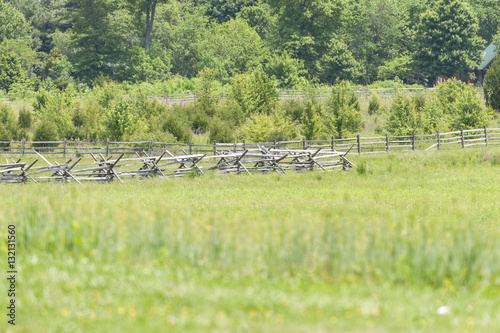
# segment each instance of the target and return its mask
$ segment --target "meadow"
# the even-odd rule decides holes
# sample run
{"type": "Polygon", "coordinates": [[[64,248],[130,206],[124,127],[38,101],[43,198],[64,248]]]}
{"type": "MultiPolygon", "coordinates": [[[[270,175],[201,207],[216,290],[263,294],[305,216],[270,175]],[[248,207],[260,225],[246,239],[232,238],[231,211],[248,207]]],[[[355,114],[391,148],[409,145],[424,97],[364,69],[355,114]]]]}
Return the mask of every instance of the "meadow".
{"type": "MultiPolygon", "coordinates": [[[[0,324],[10,332],[394,332],[496,332],[500,326],[500,148],[489,147],[481,149],[354,156],[349,157],[359,167],[348,172],[190,177],[107,184],[52,184],[0,185],[0,239],[6,239],[8,224],[16,224],[18,252],[18,321],[15,329],[7,327],[5,318],[0,324]]],[[[5,277],[6,247],[2,245],[0,267],[5,277]]],[[[8,301],[3,290],[2,305],[8,301]]]]}

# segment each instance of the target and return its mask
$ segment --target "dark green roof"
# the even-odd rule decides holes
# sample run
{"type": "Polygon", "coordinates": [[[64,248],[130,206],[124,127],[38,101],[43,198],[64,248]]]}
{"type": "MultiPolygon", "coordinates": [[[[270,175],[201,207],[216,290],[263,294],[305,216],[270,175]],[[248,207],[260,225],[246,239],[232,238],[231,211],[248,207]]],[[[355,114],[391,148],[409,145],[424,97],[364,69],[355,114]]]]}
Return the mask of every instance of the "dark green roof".
{"type": "Polygon", "coordinates": [[[491,62],[495,56],[496,46],[492,43],[484,50],[483,57],[484,61],[477,67],[479,70],[482,70],[488,66],[491,62]]]}

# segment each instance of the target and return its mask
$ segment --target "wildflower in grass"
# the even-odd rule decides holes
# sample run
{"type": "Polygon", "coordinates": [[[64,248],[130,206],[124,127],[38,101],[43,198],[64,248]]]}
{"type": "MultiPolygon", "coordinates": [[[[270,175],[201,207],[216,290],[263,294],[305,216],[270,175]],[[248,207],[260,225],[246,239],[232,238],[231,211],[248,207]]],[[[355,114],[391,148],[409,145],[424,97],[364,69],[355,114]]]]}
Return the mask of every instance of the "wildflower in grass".
{"type": "Polygon", "coordinates": [[[441,315],[445,315],[449,314],[451,309],[450,308],[449,306],[442,306],[438,308],[436,312],[437,312],[437,314],[441,315]]]}
{"type": "Polygon", "coordinates": [[[174,325],[176,322],[176,317],[171,315],[167,317],[167,321],[170,325],[174,325]]]}

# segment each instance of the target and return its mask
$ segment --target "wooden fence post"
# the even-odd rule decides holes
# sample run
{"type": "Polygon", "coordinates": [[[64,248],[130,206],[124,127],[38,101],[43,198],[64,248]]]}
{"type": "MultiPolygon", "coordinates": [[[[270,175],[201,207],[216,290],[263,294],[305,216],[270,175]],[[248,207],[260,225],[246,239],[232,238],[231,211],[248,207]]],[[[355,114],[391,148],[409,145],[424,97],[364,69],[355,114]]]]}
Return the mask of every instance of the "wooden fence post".
{"type": "Polygon", "coordinates": [[[440,150],[440,132],[441,131],[437,130],[437,149],[440,150]]]}
{"type": "Polygon", "coordinates": [[[243,149],[245,152],[246,148],[246,141],[247,140],[243,139],[243,149]]]}
{"type": "Polygon", "coordinates": [[[216,144],[216,140],[213,140],[213,154],[216,155],[217,153],[216,144]]]}
{"type": "Polygon", "coordinates": [[[148,150],[148,155],[151,156],[152,154],[152,150],[153,140],[154,139],[150,138],[148,150]]]}
{"type": "Polygon", "coordinates": [[[488,139],[487,132],[487,128],[488,127],[484,126],[485,141],[486,146],[488,146],[488,139]]]}
{"type": "Polygon", "coordinates": [[[358,154],[361,154],[361,149],[360,140],[360,136],[361,135],[357,134],[357,142],[358,150],[358,154]]]}
{"type": "Polygon", "coordinates": [[[386,152],[390,151],[389,150],[389,136],[387,132],[386,134],[386,152]]]}
{"type": "Polygon", "coordinates": [[[303,150],[306,150],[306,142],[305,137],[303,137],[302,142],[303,146],[303,150]]]}
{"type": "Polygon", "coordinates": [[[190,139],[189,144],[189,154],[192,155],[192,142],[190,139]]]}
{"type": "Polygon", "coordinates": [[[63,145],[63,158],[67,157],[66,156],[66,148],[67,140],[68,139],[64,138],[63,145]]]}
{"type": "Polygon", "coordinates": [[[107,138],[106,141],[106,157],[110,156],[109,155],[109,138],[107,138]]]}
{"type": "Polygon", "coordinates": [[[412,149],[414,152],[415,148],[415,133],[413,130],[412,135],[412,149]]]}
{"type": "Polygon", "coordinates": [[[276,149],[276,139],[274,139],[273,144],[273,148],[276,149]]]}
{"type": "Polygon", "coordinates": [[[24,157],[25,150],[25,146],[26,140],[24,137],[22,140],[22,154],[24,157]]]}
{"type": "Polygon", "coordinates": [[[463,149],[465,147],[464,142],[464,137],[463,128],[460,128],[461,136],[461,143],[463,149]]]}
{"type": "Polygon", "coordinates": [[[335,140],[333,135],[331,138],[331,147],[332,151],[335,151],[335,140]]]}
{"type": "Polygon", "coordinates": [[[237,143],[235,140],[234,145],[234,151],[236,154],[237,150],[237,143]]]}

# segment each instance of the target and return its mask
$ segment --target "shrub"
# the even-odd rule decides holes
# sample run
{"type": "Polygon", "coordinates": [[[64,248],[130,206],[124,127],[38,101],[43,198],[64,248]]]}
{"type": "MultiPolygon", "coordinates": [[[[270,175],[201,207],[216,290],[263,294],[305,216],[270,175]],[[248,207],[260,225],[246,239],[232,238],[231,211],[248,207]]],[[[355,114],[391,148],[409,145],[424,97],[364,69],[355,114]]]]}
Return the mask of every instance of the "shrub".
{"type": "Polygon", "coordinates": [[[213,118],[209,126],[209,137],[210,141],[216,140],[217,142],[224,143],[229,143],[234,142],[235,138],[230,125],[226,122],[217,118],[213,118]]]}
{"type": "Polygon", "coordinates": [[[286,89],[293,89],[301,82],[303,78],[307,73],[304,67],[304,61],[299,59],[292,58],[289,54],[285,52],[285,53],[271,57],[265,67],[265,71],[271,78],[277,82],[279,88],[286,89]]]}
{"type": "Polygon", "coordinates": [[[497,54],[491,66],[485,76],[484,81],[484,95],[486,99],[488,105],[497,111],[500,111],[500,58],[497,54]]]}
{"type": "Polygon", "coordinates": [[[18,124],[20,128],[30,128],[32,125],[32,112],[27,109],[23,107],[23,108],[19,110],[18,123],[18,124]]]}
{"type": "Polygon", "coordinates": [[[219,97],[217,94],[217,84],[216,78],[217,72],[212,69],[206,68],[198,73],[199,82],[197,91],[197,95],[198,99],[196,103],[197,107],[204,113],[210,116],[214,116],[216,108],[219,102],[219,97]]]}
{"type": "MultiPolygon", "coordinates": [[[[58,132],[56,124],[51,120],[47,118],[43,118],[38,124],[35,129],[33,140],[36,141],[58,141],[58,132]]],[[[35,147],[53,147],[58,146],[58,144],[34,144],[35,147]]]]}
{"type": "Polygon", "coordinates": [[[297,137],[296,127],[285,117],[283,113],[278,111],[270,115],[264,114],[252,115],[240,128],[238,138],[248,140],[251,142],[270,142],[274,140],[279,141],[284,141],[294,139],[297,137]]]}
{"type": "Polygon", "coordinates": [[[240,126],[246,119],[245,115],[242,110],[240,106],[232,99],[228,99],[223,103],[219,104],[219,107],[216,114],[219,118],[230,125],[230,126],[235,127],[240,126]]]}
{"type": "Polygon", "coordinates": [[[281,103],[280,108],[284,111],[286,116],[292,120],[295,121],[299,121],[302,119],[304,111],[306,107],[306,103],[304,100],[300,99],[291,99],[285,101],[281,103]]]}
{"type": "Polygon", "coordinates": [[[0,104],[0,124],[3,128],[2,141],[9,141],[16,138],[17,127],[16,124],[14,112],[11,106],[4,104],[0,104]]]}
{"type": "Polygon", "coordinates": [[[372,115],[375,114],[379,114],[380,112],[380,103],[378,94],[375,92],[373,92],[370,96],[368,108],[368,114],[372,115]]]}
{"type": "Polygon", "coordinates": [[[235,76],[232,81],[230,98],[236,102],[247,116],[257,113],[261,113],[270,114],[279,100],[279,94],[270,78],[265,73],[258,69],[248,73],[235,76]]]}
{"type": "Polygon", "coordinates": [[[457,110],[455,106],[460,96],[468,89],[473,89],[472,87],[461,81],[457,80],[453,78],[441,83],[437,87],[437,94],[443,113],[448,114],[453,114],[457,110]]]}
{"type": "Polygon", "coordinates": [[[130,100],[124,100],[119,102],[111,108],[108,112],[105,123],[108,135],[113,140],[120,140],[126,135],[130,134],[134,132],[134,125],[136,125],[136,118],[133,114],[131,110],[131,104],[130,100]]]}
{"type": "MultiPolygon", "coordinates": [[[[156,131],[152,132],[138,132],[131,134],[127,135],[125,138],[126,141],[131,142],[144,142],[153,139],[154,142],[172,143],[176,141],[176,139],[172,134],[168,132],[159,131],[156,131]]],[[[137,144],[137,146],[145,146],[142,144],[137,144]]]]}
{"type": "Polygon", "coordinates": [[[487,111],[480,98],[472,89],[467,89],[458,98],[454,106],[455,110],[454,112],[455,116],[452,123],[452,128],[456,130],[461,128],[466,129],[475,129],[484,126],[488,123],[490,116],[487,111]]]}
{"type": "Polygon", "coordinates": [[[313,140],[317,139],[320,131],[320,124],[318,119],[317,110],[310,99],[307,103],[302,119],[302,123],[301,134],[308,140],[313,140]]]}
{"type": "Polygon", "coordinates": [[[187,143],[191,138],[191,131],[187,123],[174,114],[169,114],[166,118],[162,126],[162,131],[171,133],[175,137],[178,142],[182,142],[187,143]]]}
{"type": "Polygon", "coordinates": [[[391,105],[390,110],[390,115],[387,123],[386,128],[388,132],[394,135],[400,136],[409,135],[419,130],[419,122],[418,115],[416,111],[409,98],[398,92],[391,105]]]}
{"type": "Polygon", "coordinates": [[[329,120],[334,126],[338,136],[341,138],[345,138],[350,136],[359,131],[362,127],[362,120],[359,101],[351,85],[348,81],[340,81],[335,84],[332,91],[332,96],[328,104],[329,120]]]}

